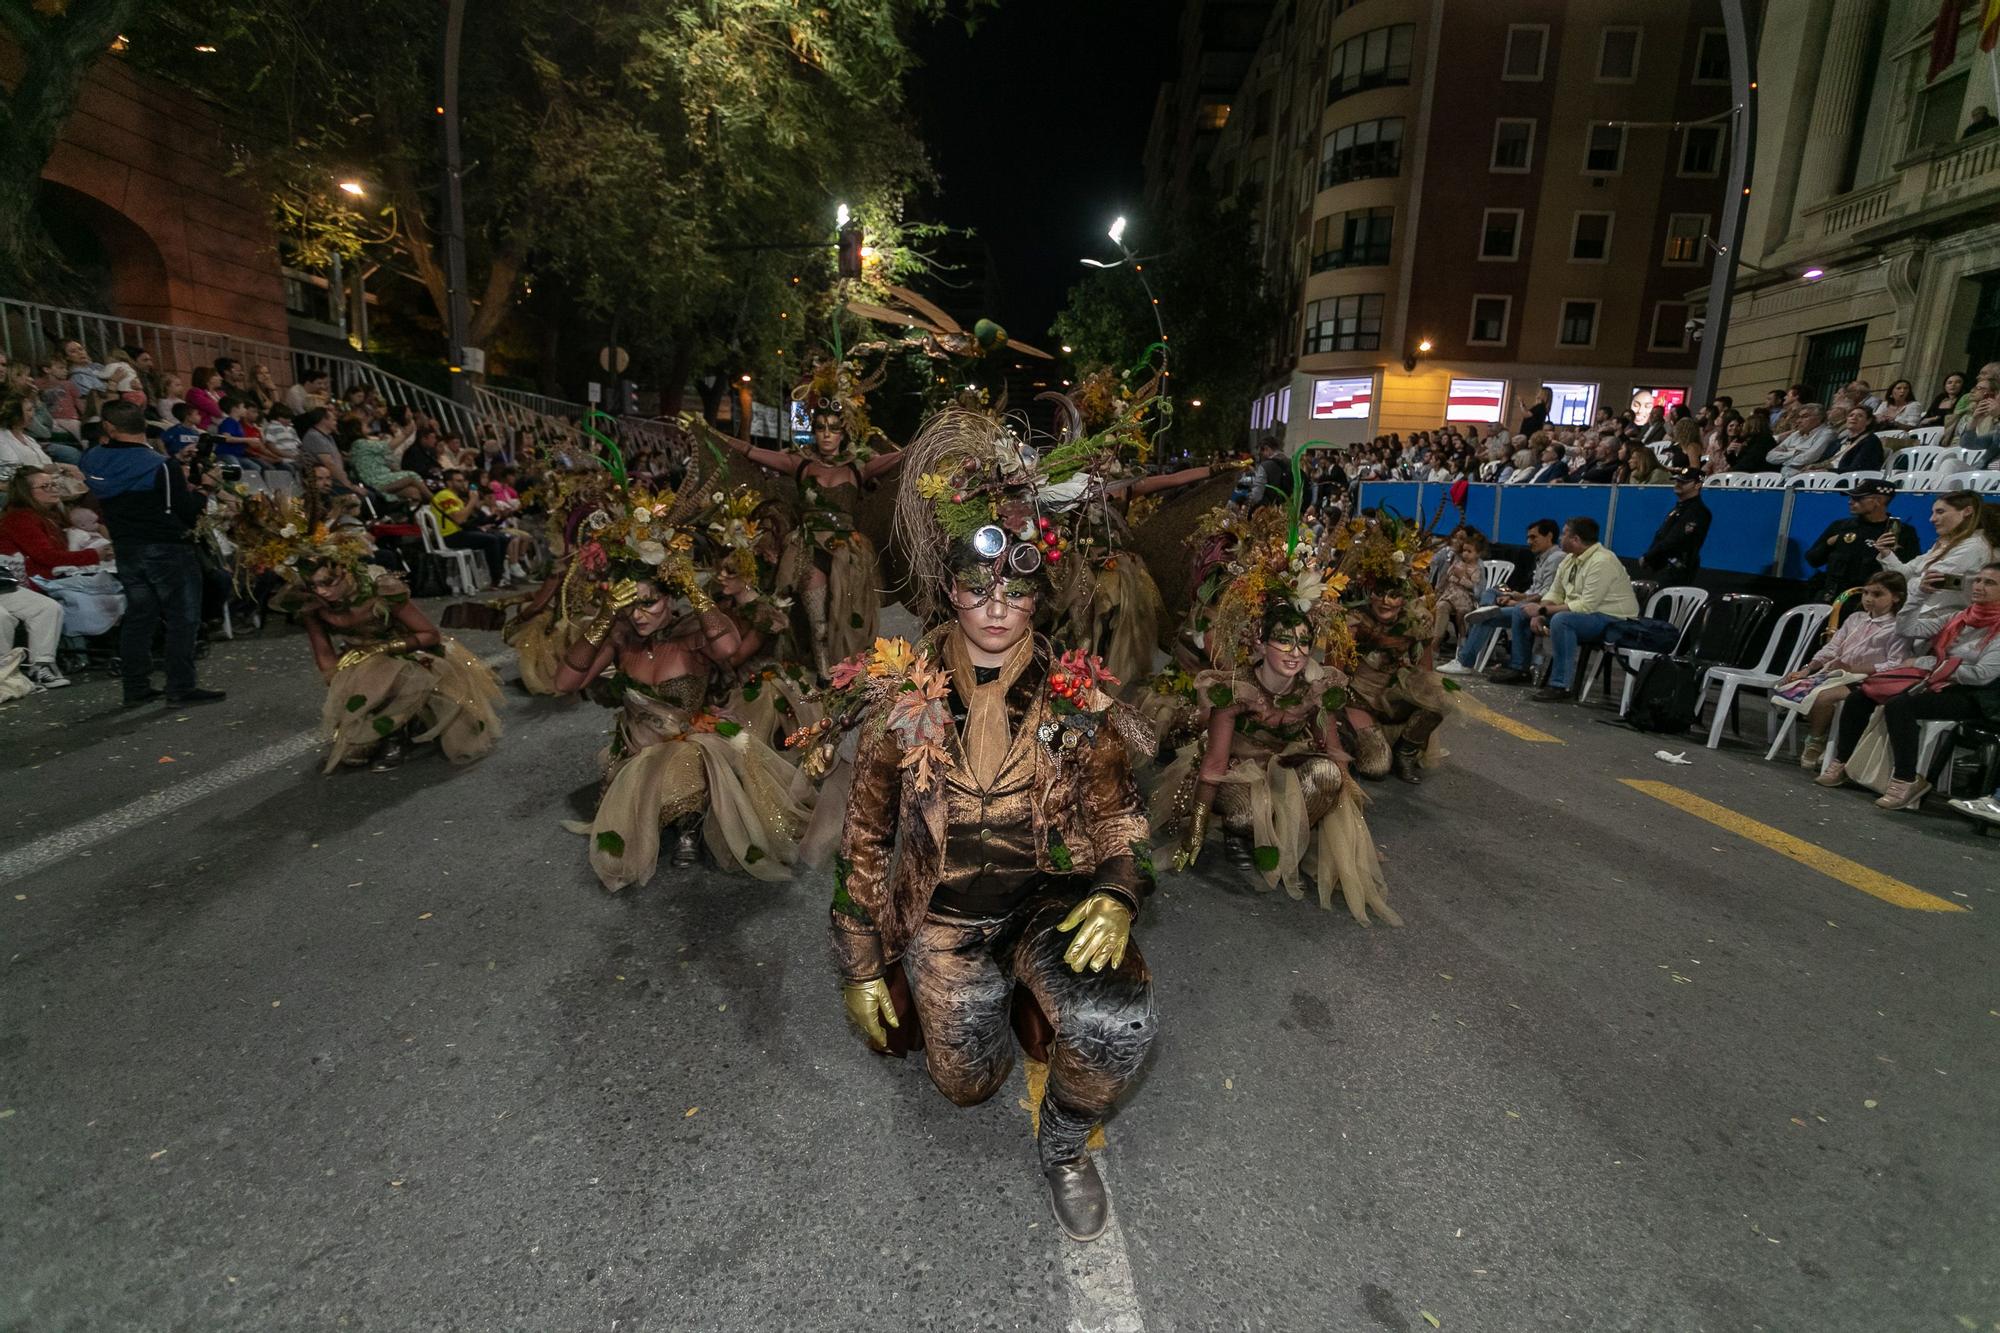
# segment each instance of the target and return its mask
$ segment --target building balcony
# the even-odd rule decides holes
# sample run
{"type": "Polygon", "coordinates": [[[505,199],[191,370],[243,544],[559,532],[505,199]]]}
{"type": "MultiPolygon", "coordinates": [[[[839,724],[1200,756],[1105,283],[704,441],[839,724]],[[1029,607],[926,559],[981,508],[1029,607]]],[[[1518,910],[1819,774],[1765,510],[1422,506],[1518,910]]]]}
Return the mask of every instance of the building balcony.
{"type": "Polygon", "coordinates": [[[1846,248],[1870,248],[1909,230],[1954,231],[1989,219],[2000,200],[2000,133],[1990,132],[1972,139],[1929,147],[1898,160],[1891,175],[1870,185],[1833,197],[1804,210],[1800,246],[1816,255],[1833,253],[1846,248]]]}

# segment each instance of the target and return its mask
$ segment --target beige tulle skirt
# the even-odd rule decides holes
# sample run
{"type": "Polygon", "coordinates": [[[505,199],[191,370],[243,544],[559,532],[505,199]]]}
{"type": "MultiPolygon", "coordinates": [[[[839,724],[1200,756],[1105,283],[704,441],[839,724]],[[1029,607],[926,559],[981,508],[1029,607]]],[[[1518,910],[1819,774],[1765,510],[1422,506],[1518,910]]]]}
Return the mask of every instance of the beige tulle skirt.
{"type": "Polygon", "coordinates": [[[535,617],[521,626],[513,640],[522,685],[530,694],[553,695],[558,693],[554,682],[557,669],[564,655],[581,638],[583,627],[569,621],[561,620],[551,611],[535,617]]]}
{"type": "Polygon", "coordinates": [[[589,862],[605,887],[614,891],[649,880],[657,866],[662,828],[686,816],[701,814],[705,843],[718,864],[765,881],[789,881],[810,812],[813,790],[798,770],[733,719],[698,719],[646,696],[628,690],[612,745],[600,756],[605,765],[605,782],[598,809],[592,821],[566,821],[565,828],[590,837],[589,862]]]}
{"type": "Polygon", "coordinates": [[[502,693],[494,673],[455,640],[446,637],[440,650],[399,655],[381,654],[336,672],[330,681],[321,723],[332,739],[323,771],[331,772],[344,761],[367,754],[386,737],[415,722],[413,739],[419,742],[435,740],[448,760],[463,764],[482,758],[496,746],[502,730],[496,707],[502,693]]]}
{"type": "Polygon", "coordinates": [[[1122,552],[1094,571],[1094,585],[1080,625],[1075,627],[1073,640],[1063,646],[1082,649],[1100,655],[1111,674],[1126,687],[1150,677],[1165,608],[1162,596],[1144,562],[1133,552],[1122,552]]]}
{"type": "MultiPolygon", "coordinates": [[[[1228,833],[1249,838],[1263,887],[1283,890],[1294,899],[1303,899],[1306,878],[1312,880],[1321,908],[1331,910],[1336,890],[1357,922],[1367,926],[1373,917],[1395,927],[1403,922],[1389,905],[1379,855],[1364,816],[1366,798],[1331,759],[1308,750],[1234,758],[1218,784],[1211,817],[1228,833]]],[[[1195,747],[1168,766],[1154,795],[1151,813],[1154,830],[1163,831],[1185,819],[1199,776],[1202,747],[1195,747]]]]}
{"type": "Polygon", "coordinates": [[[773,749],[789,762],[796,764],[801,752],[784,748],[784,740],[787,734],[819,721],[824,711],[810,696],[811,684],[803,670],[781,664],[764,668],[732,690],[725,712],[742,723],[748,734],[773,749]]]}
{"type": "MultiPolygon", "coordinates": [[[[835,537],[822,537],[829,545],[826,658],[829,665],[874,646],[881,604],[879,562],[875,545],[864,535],[857,530],[835,537]]],[[[813,564],[813,533],[804,526],[792,532],[780,561],[777,586],[802,600],[813,564]]]]}

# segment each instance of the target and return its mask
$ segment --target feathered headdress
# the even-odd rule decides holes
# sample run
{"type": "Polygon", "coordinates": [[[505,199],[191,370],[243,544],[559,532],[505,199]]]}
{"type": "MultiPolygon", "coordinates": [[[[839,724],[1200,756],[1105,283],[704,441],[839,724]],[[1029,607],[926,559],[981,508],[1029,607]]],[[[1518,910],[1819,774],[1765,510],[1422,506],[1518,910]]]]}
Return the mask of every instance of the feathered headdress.
{"type": "Polygon", "coordinates": [[[868,418],[866,394],[880,385],[886,375],[886,366],[879,366],[872,372],[865,373],[854,361],[823,358],[815,362],[809,378],[793,390],[792,400],[803,403],[811,416],[830,411],[841,418],[845,436],[844,446],[848,456],[864,461],[870,456],[874,439],[879,433],[868,418]]]}
{"type": "Polygon", "coordinates": [[[1316,653],[1329,665],[1344,670],[1352,665],[1355,649],[1340,599],[1350,585],[1350,576],[1336,568],[1336,554],[1307,543],[1288,545],[1283,532],[1267,522],[1230,564],[1231,578],[1217,602],[1206,640],[1210,656],[1217,666],[1248,666],[1253,649],[1271,624],[1305,625],[1311,632],[1316,653]]]}

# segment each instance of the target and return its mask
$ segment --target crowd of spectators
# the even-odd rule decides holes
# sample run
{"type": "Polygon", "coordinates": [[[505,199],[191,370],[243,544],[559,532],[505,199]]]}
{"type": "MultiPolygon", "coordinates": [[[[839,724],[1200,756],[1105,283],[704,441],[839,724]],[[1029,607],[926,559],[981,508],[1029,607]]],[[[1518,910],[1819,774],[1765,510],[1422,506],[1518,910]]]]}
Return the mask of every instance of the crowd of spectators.
{"type": "MultiPolygon", "coordinates": [[[[35,365],[0,360],[0,676],[16,674],[36,690],[63,687],[80,667],[119,673],[127,706],[162,697],[183,705],[223,697],[196,682],[195,660],[207,633],[230,617],[257,619],[258,599],[233,577],[227,524],[244,495],[254,491],[311,501],[324,518],[368,533],[384,566],[403,570],[419,588],[438,582],[439,567],[425,558],[419,511],[427,509],[444,547],[477,553],[492,584],[504,588],[533,578],[545,557],[533,511],[539,484],[553,471],[602,465],[584,435],[553,422],[546,430],[487,426],[470,442],[439,420],[404,404],[388,403],[365,381],[337,389],[324,370],[308,370],[282,386],[271,368],[226,357],[185,372],[161,369],[143,348],[110,349],[99,355],[70,338],[35,365]],[[156,660],[164,666],[164,690],[154,685],[156,660]]],[[[635,475],[669,475],[676,462],[664,449],[641,451],[627,463],[635,475]]]]}
{"type": "Polygon", "coordinates": [[[1788,478],[1810,472],[1881,472],[1896,438],[1932,426],[1942,431],[1937,443],[1964,451],[1965,472],[2000,466],[2000,361],[1983,366],[1969,387],[1961,373],[1948,374],[1933,394],[1919,398],[1910,380],[1897,379],[1880,393],[1858,379],[1819,403],[1805,385],[1769,390],[1762,404],[1740,409],[1727,395],[1692,410],[1685,404],[1653,407],[1646,416],[1600,408],[1589,427],[1550,425],[1547,397],[1520,411],[1520,426],[1461,426],[1382,436],[1347,453],[1345,473],[1354,480],[1468,481],[1505,484],[1669,484],[1677,472],[1691,467],[1705,477],[1726,473],[1780,473],[1788,478]]]}

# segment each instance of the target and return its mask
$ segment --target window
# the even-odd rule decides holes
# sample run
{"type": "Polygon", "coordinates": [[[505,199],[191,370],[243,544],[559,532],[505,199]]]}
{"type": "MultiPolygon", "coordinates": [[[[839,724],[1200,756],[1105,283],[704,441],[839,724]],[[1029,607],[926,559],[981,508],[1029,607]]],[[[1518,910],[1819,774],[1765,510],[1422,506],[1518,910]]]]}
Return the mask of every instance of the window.
{"type": "Polygon", "coordinates": [[[1549,28],[1546,24],[1510,24],[1503,62],[1502,81],[1540,81],[1544,76],[1546,50],[1549,28]]]}
{"type": "Polygon", "coordinates": [[[1497,120],[1490,166],[1491,172],[1524,173],[1531,169],[1534,139],[1537,122],[1533,119],[1502,118],[1497,120]]]}
{"type": "Polygon", "coordinates": [[[1486,209],[1483,216],[1479,259],[1484,260],[1516,260],[1519,255],[1520,236],[1523,220],[1523,209],[1486,209]]]}
{"type": "Polygon", "coordinates": [[[1252,137],[1261,137],[1270,134],[1274,101],[1272,92],[1267,90],[1258,94],[1254,106],[1252,137]]]}
{"type": "Polygon", "coordinates": [[[1388,264],[1390,258],[1394,210],[1388,206],[1335,214],[1319,219],[1314,228],[1311,272],[1355,266],[1388,264]]]}
{"type": "Polygon", "coordinates": [[[1688,125],[1683,131],[1678,175],[1685,177],[1715,177],[1719,171],[1724,129],[1721,124],[1688,125]]]}
{"type": "Polygon", "coordinates": [[[1511,302],[1511,296],[1486,295],[1473,297],[1471,322],[1467,342],[1476,345],[1498,345],[1506,341],[1511,302]]]}
{"type": "Polygon", "coordinates": [[[1919,94],[1911,149],[1916,149],[1951,142],[1958,136],[1961,116],[1969,84],[1969,71],[1938,79],[1919,94]]]}
{"type": "Polygon", "coordinates": [[[1699,36],[1692,82],[1697,85],[1728,84],[1730,77],[1729,54],[1724,29],[1707,28],[1702,30],[1699,36]]]}
{"type": "Polygon", "coordinates": [[[1231,113],[1231,104],[1210,102],[1202,105],[1197,114],[1197,129],[1203,131],[1220,131],[1226,127],[1231,113]]]}
{"type": "Polygon", "coordinates": [[[1570,258],[1574,262],[1606,262],[1609,257],[1614,216],[1612,213],[1580,211],[1574,214],[1570,258]]]}
{"type": "Polygon", "coordinates": [[[1378,293],[1327,298],[1310,303],[1307,307],[1303,351],[1307,354],[1325,351],[1373,350],[1380,348],[1382,316],[1384,297],[1378,293]]]}
{"type": "Polygon", "coordinates": [[[1676,213],[1670,216],[1665,249],[1662,264],[1669,266],[1697,266],[1702,260],[1702,238],[1707,234],[1709,219],[1707,214],[1676,213]]]}
{"type": "Polygon", "coordinates": [[[1625,131],[1623,127],[1604,123],[1590,125],[1587,136],[1584,172],[1593,175],[1620,174],[1625,143],[1625,131]]]}
{"type": "Polygon", "coordinates": [[[1377,29],[1350,39],[1333,49],[1330,60],[1327,100],[1328,104],[1360,91],[1378,87],[1409,84],[1414,24],[1401,24],[1377,29]]]}
{"type": "Polygon", "coordinates": [[[1815,402],[1829,403],[1834,395],[1857,377],[1867,326],[1862,324],[1815,335],[1807,339],[1805,361],[1798,381],[1808,386],[1815,402]]]}
{"type": "Polygon", "coordinates": [[[1323,140],[1319,184],[1322,189],[1348,181],[1400,176],[1405,119],[1396,117],[1362,122],[1337,129],[1323,140]]]}
{"type": "Polygon", "coordinates": [[[1557,341],[1559,345],[1573,347],[1590,347],[1594,345],[1599,304],[1596,300],[1566,300],[1562,302],[1557,341]]]}
{"type": "Polygon", "coordinates": [[[1658,351],[1686,351],[1688,342],[1688,305],[1684,302],[1661,301],[1655,305],[1648,348],[1658,351]]]}
{"type": "Polygon", "coordinates": [[[1597,75],[1597,82],[1632,83],[1637,77],[1642,28],[1634,27],[1605,27],[1601,33],[1597,75]]]}

